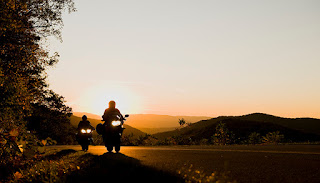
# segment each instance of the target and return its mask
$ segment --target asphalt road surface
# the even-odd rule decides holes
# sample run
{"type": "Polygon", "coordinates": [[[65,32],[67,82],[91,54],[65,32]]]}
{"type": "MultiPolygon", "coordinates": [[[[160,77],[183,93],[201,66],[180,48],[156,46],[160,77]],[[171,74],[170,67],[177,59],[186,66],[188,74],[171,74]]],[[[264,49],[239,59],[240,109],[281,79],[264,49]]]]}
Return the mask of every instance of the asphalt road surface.
{"type": "MultiPolygon", "coordinates": [[[[316,182],[320,182],[320,145],[284,145],[262,146],[244,146],[185,146],[145,147],[121,147],[120,155],[128,159],[134,163],[138,163],[142,166],[149,167],[162,171],[171,172],[175,174],[180,171],[182,177],[185,171],[190,174],[199,173],[207,175],[214,173],[224,174],[234,181],[241,182],[316,182]]],[[[88,153],[98,157],[102,157],[107,155],[105,146],[90,146],[88,153]]],[[[62,149],[69,149],[80,150],[80,146],[55,146],[51,148],[62,149]]],[[[108,156],[109,161],[115,157],[108,156]]]]}

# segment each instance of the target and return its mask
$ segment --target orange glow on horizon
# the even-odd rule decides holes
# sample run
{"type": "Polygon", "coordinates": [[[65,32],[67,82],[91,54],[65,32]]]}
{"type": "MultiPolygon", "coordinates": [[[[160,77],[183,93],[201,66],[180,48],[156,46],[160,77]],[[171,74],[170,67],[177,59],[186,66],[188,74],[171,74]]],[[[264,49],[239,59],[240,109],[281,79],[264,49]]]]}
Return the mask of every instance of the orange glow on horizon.
{"type": "Polygon", "coordinates": [[[114,100],[116,103],[116,108],[118,108],[123,114],[128,113],[139,113],[141,104],[140,106],[141,101],[138,96],[134,94],[130,88],[122,86],[120,87],[116,87],[108,85],[94,85],[96,86],[89,87],[83,94],[83,96],[81,100],[85,100],[84,101],[80,103],[84,103],[88,106],[85,107],[86,111],[85,112],[101,115],[99,114],[103,114],[104,110],[109,107],[108,106],[109,101],[114,100]]]}

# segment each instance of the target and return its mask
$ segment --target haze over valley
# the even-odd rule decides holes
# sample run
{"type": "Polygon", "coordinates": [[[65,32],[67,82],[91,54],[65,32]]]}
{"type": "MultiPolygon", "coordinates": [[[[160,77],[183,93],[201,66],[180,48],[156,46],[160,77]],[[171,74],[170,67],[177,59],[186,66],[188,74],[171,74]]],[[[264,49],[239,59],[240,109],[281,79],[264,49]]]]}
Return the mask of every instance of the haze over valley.
{"type": "MultiPolygon", "coordinates": [[[[129,125],[142,131],[148,133],[152,134],[160,132],[168,131],[173,130],[179,127],[179,125],[178,121],[183,118],[187,123],[192,123],[207,119],[209,119],[212,117],[192,116],[173,116],[167,115],[145,114],[130,114],[130,117],[126,120],[125,124],[129,125]]],[[[101,120],[101,116],[94,114],[82,112],[74,112],[73,114],[76,116],[81,117],[82,115],[86,115],[90,118],[94,119],[101,120]]]]}
{"type": "MultiPolygon", "coordinates": [[[[162,139],[170,137],[179,136],[187,138],[191,137],[200,140],[204,138],[209,139],[213,134],[218,123],[222,122],[226,124],[230,130],[236,133],[240,137],[244,139],[248,137],[250,133],[257,132],[263,134],[267,134],[268,132],[279,131],[280,133],[285,135],[285,138],[295,141],[315,141],[320,140],[320,119],[310,118],[286,118],[260,113],[255,113],[251,114],[238,116],[221,116],[216,118],[192,116],[172,116],[166,115],[144,114],[131,114],[125,123],[127,128],[123,134],[128,134],[133,133],[135,137],[136,137],[146,134],[153,134],[158,138],[162,139]],[[179,119],[185,119],[186,123],[188,123],[181,128],[179,125],[179,119]]],[[[82,115],[87,115],[90,119],[91,123],[95,126],[99,123],[101,123],[101,117],[98,115],[80,112],[75,112],[71,118],[74,125],[80,121],[82,115]]]]}

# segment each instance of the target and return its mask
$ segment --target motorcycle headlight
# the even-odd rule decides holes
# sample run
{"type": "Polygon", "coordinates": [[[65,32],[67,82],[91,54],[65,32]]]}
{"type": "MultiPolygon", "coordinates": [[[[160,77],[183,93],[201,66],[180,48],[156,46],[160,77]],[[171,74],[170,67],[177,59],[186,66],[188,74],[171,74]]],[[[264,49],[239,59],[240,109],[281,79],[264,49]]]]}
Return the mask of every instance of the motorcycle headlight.
{"type": "Polygon", "coordinates": [[[121,125],[121,121],[112,121],[112,125],[114,126],[118,126],[121,125]]]}
{"type": "Polygon", "coordinates": [[[91,133],[91,129],[87,129],[86,131],[87,133],[91,133]]]}
{"type": "Polygon", "coordinates": [[[86,133],[86,130],[85,129],[81,129],[81,133],[86,133]]]}

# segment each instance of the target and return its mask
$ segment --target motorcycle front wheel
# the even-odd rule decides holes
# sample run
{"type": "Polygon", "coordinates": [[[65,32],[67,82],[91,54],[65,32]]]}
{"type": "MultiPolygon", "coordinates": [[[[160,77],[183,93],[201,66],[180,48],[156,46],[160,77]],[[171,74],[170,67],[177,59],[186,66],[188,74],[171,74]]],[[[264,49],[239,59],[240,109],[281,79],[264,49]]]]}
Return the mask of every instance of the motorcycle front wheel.
{"type": "Polygon", "coordinates": [[[115,150],[118,154],[120,150],[120,144],[116,145],[115,146],[115,150]]]}
{"type": "Polygon", "coordinates": [[[112,152],[113,150],[113,146],[111,145],[107,145],[109,146],[106,146],[108,152],[112,152]]]}
{"type": "Polygon", "coordinates": [[[90,145],[86,144],[82,144],[81,146],[83,151],[87,151],[88,150],[88,146],[90,145]]]}

